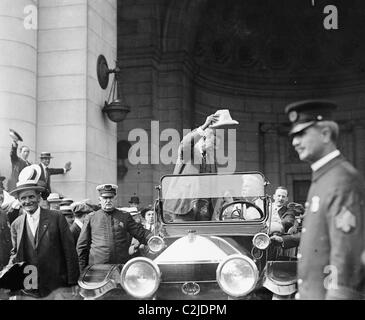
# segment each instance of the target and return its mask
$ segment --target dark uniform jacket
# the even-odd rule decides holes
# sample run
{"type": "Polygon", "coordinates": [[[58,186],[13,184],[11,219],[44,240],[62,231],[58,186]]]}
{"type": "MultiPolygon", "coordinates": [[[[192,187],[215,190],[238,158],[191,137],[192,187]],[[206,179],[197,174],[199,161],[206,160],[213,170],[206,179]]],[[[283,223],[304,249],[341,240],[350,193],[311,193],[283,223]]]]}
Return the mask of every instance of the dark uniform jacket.
{"type": "MultiPolygon", "coordinates": [[[[36,233],[36,240],[35,247],[37,263],[38,277],[38,288],[40,296],[44,297],[48,295],[54,290],[61,287],[76,285],[79,276],[78,259],[73,239],[67,222],[63,216],[59,212],[48,210],[41,208],[38,229],[36,233]]],[[[16,219],[11,226],[11,234],[13,247],[11,253],[10,264],[25,261],[25,253],[27,238],[27,225],[26,213],[16,219]]]]}
{"type": "Polygon", "coordinates": [[[70,230],[74,239],[75,246],[76,246],[81,230],[81,229],[74,221],[73,223],[70,227],[70,230]]]}
{"type": "Polygon", "coordinates": [[[16,183],[18,182],[18,178],[20,173],[23,169],[31,164],[30,162],[24,160],[17,155],[17,146],[12,145],[10,156],[12,167],[12,171],[10,179],[8,180],[7,189],[8,193],[9,192],[16,188],[16,183]]]}
{"type": "Polygon", "coordinates": [[[362,260],[365,248],[365,183],[358,171],[348,162],[342,156],[338,156],[313,173],[312,182],[308,196],[306,214],[304,219],[298,256],[298,277],[299,299],[365,299],[365,266],[362,260]]]}
{"type": "Polygon", "coordinates": [[[0,209],[0,270],[1,270],[8,264],[10,256],[11,246],[12,248],[11,241],[10,226],[8,218],[6,212],[0,209]]]}
{"type": "Polygon", "coordinates": [[[80,270],[82,271],[86,266],[96,264],[116,264],[125,263],[129,258],[128,250],[131,242],[131,238],[128,234],[137,239],[140,243],[147,244],[148,239],[152,236],[151,232],[144,229],[142,225],[135,222],[129,213],[115,209],[109,213],[101,209],[87,215],[84,222],[77,244],[77,251],[79,258],[80,270]]]}

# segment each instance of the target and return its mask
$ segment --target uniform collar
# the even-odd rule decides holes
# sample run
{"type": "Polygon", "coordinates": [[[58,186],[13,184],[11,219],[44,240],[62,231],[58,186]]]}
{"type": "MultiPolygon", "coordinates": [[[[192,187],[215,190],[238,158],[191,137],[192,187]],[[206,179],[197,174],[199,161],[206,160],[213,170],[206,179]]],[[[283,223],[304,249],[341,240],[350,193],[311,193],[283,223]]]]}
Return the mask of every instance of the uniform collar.
{"type": "Polygon", "coordinates": [[[311,165],[312,171],[314,172],[318,170],[333,159],[337,157],[341,154],[339,150],[336,149],[320,159],[315,162],[311,165]]]}
{"type": "Polygon", "coordinates": [[[332,168],[337,165],[341,162],[345,161],[345,158],[341,155],[339,156],[334,158],[321,167],[316,171],[315,170],[312,174],[312,180],[313,182],[320,178],[321,176],[327,172],[332,168]]]}

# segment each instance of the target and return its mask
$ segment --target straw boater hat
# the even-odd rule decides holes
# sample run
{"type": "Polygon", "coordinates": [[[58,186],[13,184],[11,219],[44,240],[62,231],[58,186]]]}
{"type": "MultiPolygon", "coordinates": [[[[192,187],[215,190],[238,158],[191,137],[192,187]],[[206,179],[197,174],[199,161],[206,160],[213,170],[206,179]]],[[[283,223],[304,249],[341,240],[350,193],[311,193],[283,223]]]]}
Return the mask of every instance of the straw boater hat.
{"type": "Polygon", "coordinates": [[[20,172],[17,184],[16,183],[16,188],[9,193],[17,198],[19,193],[20,192],[28,190],[35,190],[41,192],[42,192],[46,189],[38,184],[40,176],[41,176],[41,169],[39,165],[34,164],[26,167],[20,172]]]}
{"type": "Polygon", "coordinates": [[[52,157],[50,152],[41,152],[40,156],[41,160],[43,158],[47,158],[45,159],[49,158],[48,159],[54,158],[52,157]]]}
{"type": "Polygon", "coordinates": [[[48,202],[57,203],[57,202],[59,203],[63,201],[63,200],[58,193],[52,193],[48,196],[47,200],[48,202]]]}
{"type": "Polygon", "coordinates": [[[62,205],[64,206],[60,206],[60,211],[61,211],[63,215],[68,216],[73,216],[73,212],[70,205],[62,205]]]}
{"type": "Polygon", "coordinates": [[[140,212],[136,207],[121,207],[119,208],[118,209],[118,210],[122,210],[122,211],[130,213],[131,216],[133,216],[141,213],[140,212]]]}
{"type": "Polygon", "coordinates": [[[74,202],[72,198],[63,198],[61,201],[60,206],[69,206],[74,202]]]}
{"type": "Polygon", "coordinates": [[[14,130],[13,129],[9,129],[9,134],[12,139],[17,142],[19,141],[23,142],[23,140],[21,136],[14,130]]]}
{"type": "Polygon", "coordinates": [[[232,119],[230,113],[228,109],[221,109],[223,110],[219,110],[213,115],[217,115],[219,116],[218,121],[208,127],[212,128],[224,128],[239,124],[239,122],[237,121],[232,119]]]}

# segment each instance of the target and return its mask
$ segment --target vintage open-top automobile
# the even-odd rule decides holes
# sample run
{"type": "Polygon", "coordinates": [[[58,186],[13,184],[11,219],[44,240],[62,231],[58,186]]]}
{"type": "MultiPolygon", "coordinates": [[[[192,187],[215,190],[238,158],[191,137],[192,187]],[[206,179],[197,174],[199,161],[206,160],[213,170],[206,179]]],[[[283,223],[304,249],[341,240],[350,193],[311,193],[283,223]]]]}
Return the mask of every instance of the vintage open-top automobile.
{"type": "Polygon", "coordinates": [[[275,261],[275,251],[270,244],[269,227],[271,201],[265,190],[267,182],[264,176],[258,172],[227,174],[167,175],[162,178],[155,207],[155,222],[158,227],[141,257],[133,258],[124,265],[99,265],[89,266],[81,276],[79,282],[81,295],[87,299],[247,299],[271,299],[273,295],[277,297],[293,297],[296,290],[296,261],[275,261]]]}

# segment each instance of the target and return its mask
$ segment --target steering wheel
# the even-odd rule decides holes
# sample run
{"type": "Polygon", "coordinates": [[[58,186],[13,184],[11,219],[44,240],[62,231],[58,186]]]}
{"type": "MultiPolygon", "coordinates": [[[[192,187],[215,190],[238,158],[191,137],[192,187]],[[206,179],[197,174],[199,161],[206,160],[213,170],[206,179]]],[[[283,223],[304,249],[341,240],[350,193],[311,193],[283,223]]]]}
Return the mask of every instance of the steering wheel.
{"type": "MultiPolygon", "coordinates": [[[[260,218],[263,218],[264,214],[261,208],[256,205],[256,204],[243,200],[237,200],[228,203],[222,206],[219,216],[219,220],[222,221],[223,219],[223,214],[228,207],[238,204],[241,204],[241,208],[245,205],[248,207],[246,208],[252,207],[256,209],[259,213],[260,214],[260,218]]],[[[231,216],[233,216],[234,215],[243,220],[245,220],[245,219],[241,210],[237,208],[236,208],[231,212],[231,216]]]]}

